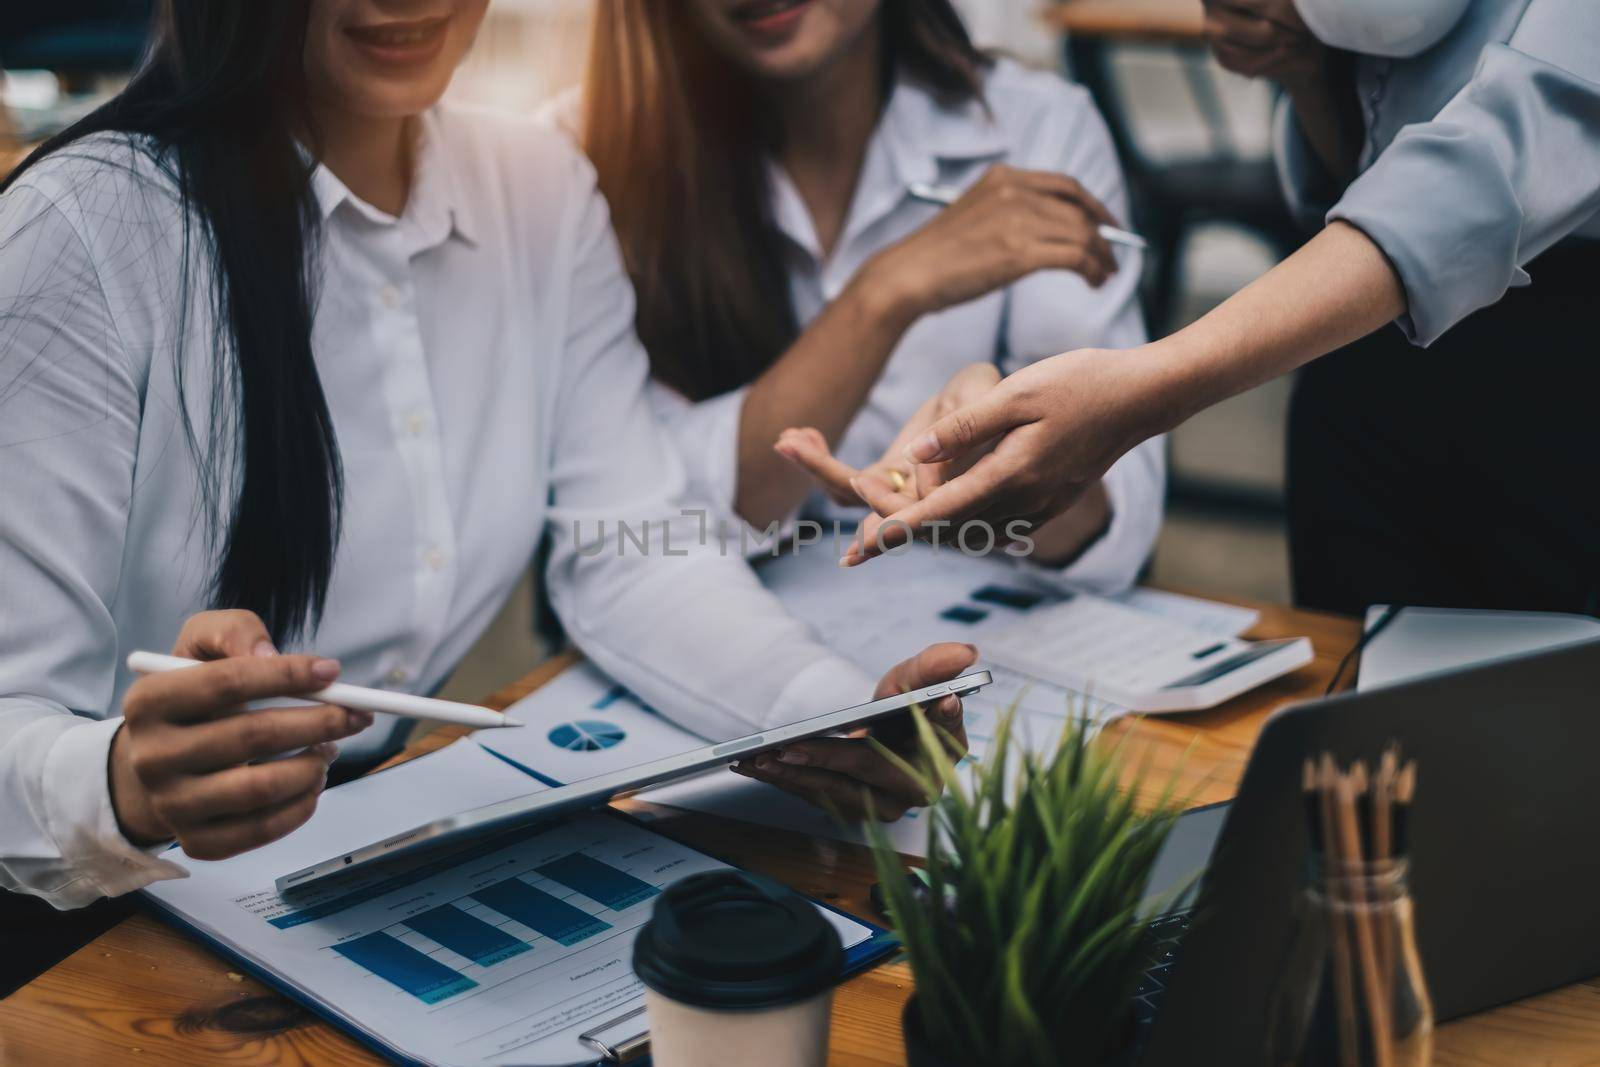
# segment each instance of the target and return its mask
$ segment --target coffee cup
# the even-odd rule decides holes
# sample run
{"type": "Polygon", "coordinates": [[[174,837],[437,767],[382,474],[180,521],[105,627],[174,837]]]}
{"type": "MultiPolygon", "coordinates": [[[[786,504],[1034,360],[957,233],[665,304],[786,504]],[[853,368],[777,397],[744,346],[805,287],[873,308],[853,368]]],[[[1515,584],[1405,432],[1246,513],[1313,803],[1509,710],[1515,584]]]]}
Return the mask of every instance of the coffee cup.
{"type": "Polygon", "coordinates": [[[658,1067],[703,1067],[707,1064],[759,1063],[764,1067],[824,1067],[833,990],[843,968],[843,950],[838,933],[810,901],[769,879],[729,869],[694,875],[673,884],[658,898],[652,917],[635,940],[634,971],[645,986],[653,1063],[658,1067]]]}

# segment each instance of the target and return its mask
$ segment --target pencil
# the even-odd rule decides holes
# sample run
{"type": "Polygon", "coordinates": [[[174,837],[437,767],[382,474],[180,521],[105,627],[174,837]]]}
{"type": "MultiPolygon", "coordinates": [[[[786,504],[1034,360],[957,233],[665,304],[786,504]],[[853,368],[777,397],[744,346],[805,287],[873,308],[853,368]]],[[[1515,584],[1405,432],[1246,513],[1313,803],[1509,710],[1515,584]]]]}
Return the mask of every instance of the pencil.
{"type": "Polygon", "coordinates": [[[1343,859],[1355,873],[1352,885],[1350,909],[1352,913],[1357,953],[1370,1024],[1375,1067],[1389,1067],[1392,1058],[1389,1006],[1384,999],[1366,894],[1360,880],[1366,868],[1361,845],[1352,777],[1340,774],[1336,777],[1337,827],[1343,859]]]}
{"type": "MultiPolygon", "coordinates": [[[[1383,752],[1373,783],[1373,810],[1372,847],[1374,864],[1380,871],[1389,872],[1391,859],[1394,780],[1398,765],[1398,748],[1391,743],[1383,752]]],[[[1386,1002],[1393,1004],[1392,985],[1394,975],[1393,932],[1390,921],[1381,921],[1378,926],[1379,960],[1386,986],[1386,1002]]]]}
{"type": "MultiPolygon", "coordinates": [[[[1324,903],[1327,910],[1330,942],[1334,960],[1335,989],[1338,1006],[1339,1050],[1341,1067],[1356,1067],[1358,1046],[1354,1009],[1354,986],[1348,941],[1338,906],[1329,894],[1324,903]]],[[[1334,784],[1337,774],[1331,753],[1323,752],[1318,768],[1321,833],[1326,845],[1323,876],[1326,883],[1340,867],[1341,860],[1334,808],[1334,784]]]]}

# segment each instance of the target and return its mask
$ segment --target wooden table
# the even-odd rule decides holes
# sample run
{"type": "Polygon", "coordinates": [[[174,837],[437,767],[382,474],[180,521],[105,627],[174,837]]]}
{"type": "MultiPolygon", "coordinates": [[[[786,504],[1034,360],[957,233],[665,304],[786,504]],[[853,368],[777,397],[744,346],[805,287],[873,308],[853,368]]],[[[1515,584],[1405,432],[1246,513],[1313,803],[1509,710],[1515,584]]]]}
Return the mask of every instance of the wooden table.
{"type": "Polygon", "coordinates": [[[1072,35],[1118,41],[1156,43],[1194,43],[1203,40],[1204,11],[1200,0],[1058,0],[1041,10],[1041,17],[1046,24],[1057,31],[1072,35]]]}
{"type": "MultiPolygon", "coordinates": [[[[123,922],[0,1004],[0,1063],[8,1067],[133,1064],[371,1064],[379,1062],[372,1053],[216,957],[199,943],[141,915],[123,922]]],[[[1264,718],[1279,705],[1319,695],[1358,634],[1355,620],[1254,604],[1263,611],[1254,637],[1310,635],[1317,653],[1313,665],[1209,713],[1108,727],[1113,738],[1135,730],[1134,745],[1152,745],[1159,762],[1171,767],[1187,751],[1186,771],[1201,803],[1231,796],[1264,718]]],[[[1440,1029],[1435,1062],[1442,1067],[1539,1064],[1543,1067],[1600,1066],[1600,981],[1589,981],[1446,1025],[1440,1029]]],[[[866,851],[853,845],[658,807],[652,828],[789,883],[799,890],[870,919],[867,891],[874,878],[866,851]]],[[[898,1016],[912,986],[908,967],[896,961],[859,975],[841,987],[835,1004],[830,1061],[839,1065],[895,1065],[904,1063],[898,1016]]],[[[573,662],[564,657],[546,665],[488,701],[501,708],[532,691],[573,662]]],[[[436,749],[458,735],[441,729],[408,748],[402,759],[436,749]]]]}

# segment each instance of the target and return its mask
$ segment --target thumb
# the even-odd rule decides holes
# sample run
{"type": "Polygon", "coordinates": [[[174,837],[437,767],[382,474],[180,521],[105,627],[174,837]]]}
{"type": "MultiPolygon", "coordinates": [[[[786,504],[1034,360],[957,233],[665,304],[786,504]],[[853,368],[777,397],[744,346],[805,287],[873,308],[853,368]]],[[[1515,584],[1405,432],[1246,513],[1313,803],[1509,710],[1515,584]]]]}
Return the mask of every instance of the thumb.
{"type": "Polygon", "coordinates": [[[954,678],[977,661],[978,655],[976,647],[970,644],[947,642],[929,645],[915,656],[894,666],[880,681],[873,698],[880,699],[954,678]]]}
{"type": "Polygon", "coordinates": [[[175,642],[173,654],[200,660],[212,660],[233,657],[275,655],[270,635],[262,620],[253,612],[245,610],[213,610],[194,615],[186,621],[175,642]]]}
{"type": "Polygon", "coordinates": [[[912,462],[921,464],[952,460],[1027,420],[1007,403],[1006,390],[997,387],[979,399],[939,419],[906,447],[905,454],[912,462]]]}

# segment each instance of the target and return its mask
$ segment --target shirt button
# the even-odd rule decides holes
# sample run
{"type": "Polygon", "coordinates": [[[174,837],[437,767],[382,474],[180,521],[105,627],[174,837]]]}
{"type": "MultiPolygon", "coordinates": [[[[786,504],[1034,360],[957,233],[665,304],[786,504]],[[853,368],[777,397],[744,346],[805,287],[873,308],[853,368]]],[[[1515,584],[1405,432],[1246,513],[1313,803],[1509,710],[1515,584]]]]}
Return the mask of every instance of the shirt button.
{"type": "Polygon", "coordinates": [[[430,546],[423,555],[423,560],[430,569],[437,571],[443,568],[446,561],[445,553],[436,546],[430,546]]]}
{"type": "Polygon", "coordinates": [[[412,413],[405,418],[404,425],[406,433],[412,436],[421,436],[426,427],[426,418],[420,413],[412,413]]]}
{"type": "Polygon", "coordinates": [[[397,289],[392,286],[384,286],[379,293],[380,300],[385,307],[391,309],[398,307],[400,300],[400,295],[397,289]]]}
{"type": "Polygon", "coordinates": [[[389,671],[386,676],[386,680],[391,684],[398,685],[405,683],[409,676],[407,671],[402,667],[397,666],[389,671]]]}

